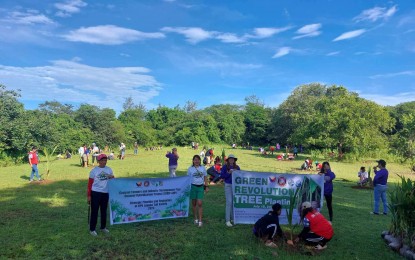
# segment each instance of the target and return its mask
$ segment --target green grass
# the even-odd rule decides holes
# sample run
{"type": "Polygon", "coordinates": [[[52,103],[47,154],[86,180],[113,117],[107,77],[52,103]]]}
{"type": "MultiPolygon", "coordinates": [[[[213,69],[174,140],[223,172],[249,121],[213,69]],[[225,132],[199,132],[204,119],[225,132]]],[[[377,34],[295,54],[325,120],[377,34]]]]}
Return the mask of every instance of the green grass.
{"type": "MultiPolygon", "coordinates": [[[[277,256],[288,259],[303,259],[309,257],[302,251],[285,250],[282,245],[277,249],[267,248],[256,240],[251,233],[252,225],[240,225],[230,228],[226,228],[224,219],[225,203],[223,185],[212,186],[204,201],[204,226],[200,228],[194,227],[192,215],[188,218],[145,222],[109,226],[111,233],[108,237],[101,234],[95,238],[89,234],[87,220],[86,186],[90,167],[86,169],[79,166],[79,158],[55,161],[51,166],[49,182],[40,184],[28,184],[30,169],[29,164],[0,168],[0,239],[2,243],[0,258],[39,259],[207,259],[273,259],[277,256]]],[[[332,169],[336,175],[333,197],[334,217],[333,223],[335,235],[326,250],[313,257],[321,259],[376,259],[380,256],[384,259],[395,259],[400,257],[390,250],[380,237],[380,233],[389,228],[390,216],[370,216],[372,191],[351,189],[355,184],[360,166],[374,166],[374,161],[363,163],[343,163],[331,162],[332,169]]],[[[133,156],[131,150],[124,161],[116,160],[107,162],[117,177],[168,177],[167,159],[164,155],[168,148],[161,151],[139,151],[139,156],[133,156]]],[[[276,161],[274,156],[264,157],[255,151],[226,149],[228,153],[234,153],[238,158],[238,163],[242,170],[270,172],[289,172],[304,173],[298,169],[303,161],[302,157],[292,162],[276,161]]],[[[179,147],[180,157],[178,175],[185,175],[195,151],[179,147]]],[[[391,186],[398,181],[396,174],[411,176],[408,168],[395,164],[386,165],[390,173],[391,186]]],[[[41,175],[45,170],[45,165],[40,163],[39,168],[41,175]]],[[[220,153],[221,147],[216,146],[216,153],[220,153]]],[[[325,206],[322,213],[327,216],[327,210],[325,206]]],[[[287,232],[289,227],[283,227],[287,232]]]]}

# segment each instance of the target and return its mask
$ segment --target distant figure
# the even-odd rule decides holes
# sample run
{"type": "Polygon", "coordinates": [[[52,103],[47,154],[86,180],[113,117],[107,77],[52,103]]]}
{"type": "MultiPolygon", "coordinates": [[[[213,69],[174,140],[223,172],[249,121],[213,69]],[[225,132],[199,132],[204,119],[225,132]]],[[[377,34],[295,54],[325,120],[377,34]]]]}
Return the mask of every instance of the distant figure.
{"type": "Polygon", "coordinates": [[[360,171],[358,173],[359,181],[356,183],[360,186],[363,186],[367,184],[368,182],[368,172],[366,172],[365,168],[363,165],[360,169],[360,171]]]}
{"type": "Polygon", "coordinates": [[[115,156],[113,152],[111,152],[108,157],[108,160],[114,160],[115,158],[115,156]]]}
{"type": "Polygon", "coordinates": [[[134,155],[138,155],[138,143],[136,142],[135,141],[133,146],[134,150],[134,155]]]}
{"type": "Polygon", "coordinates": [[[233,150],[234,149],[236,149],[236,144],[234,142],[232,145],[233,150]]]}
{"type": "Polygon", "coordinates": [[[293,151],[295,157],[298,156],[298,150],[297,146],[294,146],[293,151]]]}
{"type": "Polygon", "coordinates": [[[95,166],[95,161],[97,157],[99,154],[99,149],[94,142],[92,145],[91,153],[92,155],[92,165],[95,166]]]}
{"type": "Polygon", "coordinates": [[[279,143],[277,143],[276,146],[276,150],[280,150],[281,148],[279,143]]]}
{"type": "Polygon", "coordinates": [[[29,181],[32,182],[35,174],[39,182],[41,179],[39,175],[38,167],[37,166],[39,162],[39,160],[37,152],[37,147],[35,146],[33,146],[31,151],[29,152],[28,157],[29,163],[31,168],[31,172],[29,181]]]}
{"type": "Polygon", "coordinates": [[[121,143],[119,150],[120,148],[120,157],[119,159],[123,160],[125,157],[126,147],[124,143],[121,143]]]}
{"type": "Polygon", "coordinates": [[[173,148],[172,151],[173,152],[167,152],[166,157],[169,158],[168,166],[169,168],[169,173],[170,177],[176,177],[176,170],[178,166],[178,162],[179,156],[177,152],[177,148],[173,148]]]}

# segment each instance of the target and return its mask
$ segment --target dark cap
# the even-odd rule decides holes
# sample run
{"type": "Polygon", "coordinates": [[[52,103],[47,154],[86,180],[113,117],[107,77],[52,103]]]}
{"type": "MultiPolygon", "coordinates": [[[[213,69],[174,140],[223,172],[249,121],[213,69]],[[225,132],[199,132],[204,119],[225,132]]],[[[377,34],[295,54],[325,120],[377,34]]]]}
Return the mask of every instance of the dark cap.
{"type": "Polygon", "coordinates": [[[386,165],[386,161],[382,159],[375,161],[383,167],[387,166],[386,165]]]}
{"type": "Polygon", "coordinates": [[[272,206],[273,211],[275,212],[281,210],[282,206],[280,205],[282,204],[276,203],[272,206]]]}

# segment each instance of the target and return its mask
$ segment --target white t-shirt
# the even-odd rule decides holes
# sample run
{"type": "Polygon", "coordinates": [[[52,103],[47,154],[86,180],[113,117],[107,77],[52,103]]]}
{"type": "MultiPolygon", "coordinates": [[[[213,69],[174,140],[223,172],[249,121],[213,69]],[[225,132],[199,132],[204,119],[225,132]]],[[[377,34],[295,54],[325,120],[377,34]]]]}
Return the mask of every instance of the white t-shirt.
{"type": "Polygon", "coordinates": [[[368,177],[368,173],[367,172],[363,172],[359,171],[358,173],[358,177],[360,177],[364,179],[367,179],[368,177]]]}
{"type": "Polygon", "coordinates": [[[84,153],[84,147],[80,147],[78,150],[79,155],[81,155],[81,157],[84,153]]]}
{"type": "Polygon", "coordinates": [[[90,178],[94,179],[93,185],[91,190],[97,192],[108,193],[108,181],[110,176],[114,176],[113,173],[112,169],[106,166],[104,168],[96,167],[95,168],[91,170],[89,177],[90,178]]]}
{"type": "Polygon", "coordinates": [[[204,166],[199,166],[197,167],[193,166],[192,166],[188,168],[188,176],[191,176],[192,178],[192,179],[191,183],[197,185],[203,185],[204,183],[204,177],[208,175],[204,166]]]}

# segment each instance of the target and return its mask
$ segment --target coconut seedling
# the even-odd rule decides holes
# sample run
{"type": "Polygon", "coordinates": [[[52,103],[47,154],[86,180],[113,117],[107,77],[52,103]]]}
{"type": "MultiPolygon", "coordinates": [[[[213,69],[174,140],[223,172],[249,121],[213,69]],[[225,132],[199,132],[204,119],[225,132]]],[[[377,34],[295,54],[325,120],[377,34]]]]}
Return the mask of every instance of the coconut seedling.
{"type": "Polygon", "coordinates": [[[52,149],[51,153],[48,148],[44,148],[42,151],[45,157],[46,161],[46,178],[44,179],[48,179],[51,170],[50,168],[52,163],[58,159],[54,156],[55,152],[58,147],[57,145],[52,149]]]}

